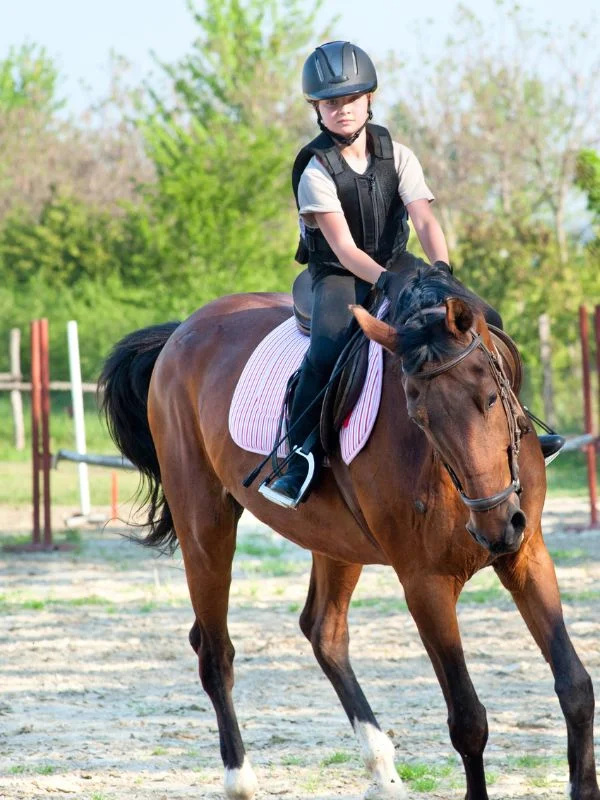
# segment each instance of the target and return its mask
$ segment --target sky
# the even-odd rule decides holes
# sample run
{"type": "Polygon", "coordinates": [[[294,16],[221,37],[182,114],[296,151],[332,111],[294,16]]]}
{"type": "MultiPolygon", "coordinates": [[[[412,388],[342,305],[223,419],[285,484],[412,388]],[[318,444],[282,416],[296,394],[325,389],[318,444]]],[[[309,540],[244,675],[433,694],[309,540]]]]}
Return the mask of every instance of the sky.
{"type": "MultiPolygon", "coordinates": [[[[101,98],[107,89],[109,54],[111,50],[125,57],[131,65],[128,83],[135,86],[152,71],[157,71],[150,53],[154,51],[162,61],[174,61],[187,51],[194,35],[194,27],[184,0],[17,0],[0,0],[0,60],[7,55],[10,47],[28,42],[43,45],[57,62],[63,76],[63,92],[71,110],[84,109],[87,99],[101,98]]],[[[354,40],[376,60],[391,51],[408,58],[415,58],[413,26],[431,21],[431,46],[433,50],[441,46],[457,3],[453,0],[420,0],[414,3],[398,0],[325,0],[319,16],[319,29],[336,16],[340,18],[333,29],[333,38],[354,40]]],[[[551,19],[563,26],[590,19],[596,6],[592,0],[523,0],[522,5],[530,10],[532,19],[541,24],[551,19]]],[[[480,18],[491,23],[494,0],[466,0],[465,5],[475,9],[480,18]]]]}

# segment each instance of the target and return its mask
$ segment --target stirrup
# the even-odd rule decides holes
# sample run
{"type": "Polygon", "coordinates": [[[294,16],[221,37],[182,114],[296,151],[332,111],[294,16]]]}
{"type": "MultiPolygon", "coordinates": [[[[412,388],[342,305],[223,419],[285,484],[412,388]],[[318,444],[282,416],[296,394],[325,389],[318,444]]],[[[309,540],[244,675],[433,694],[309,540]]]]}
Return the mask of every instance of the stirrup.
{"type": "Polygon", "coordinates": [[[298,505],[302,500],[310,485],[314,476],[315,470],[315,459],[312,452],[305,453],[299,446],[296,446],[290,455],[296,454],[306,459],[308,463],[308,470],[306,478],[302,484],[298,493],[295,498],[288,497],[272,490],[269,485],[272,479],[271,477],[266,478],[258,488],[258,492],[271,502],[282,507],[287,508],[296,509],[298,505]]]}

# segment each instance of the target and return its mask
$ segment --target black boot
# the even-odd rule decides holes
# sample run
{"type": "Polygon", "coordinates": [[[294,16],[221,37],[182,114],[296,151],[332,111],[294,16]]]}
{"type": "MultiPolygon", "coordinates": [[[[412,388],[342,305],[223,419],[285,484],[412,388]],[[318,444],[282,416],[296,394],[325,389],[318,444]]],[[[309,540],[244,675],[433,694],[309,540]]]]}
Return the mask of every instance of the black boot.
{"type": "Polygon", "coordinates": [[[565,438],[557,434],[545,434],[538,437],[546,465],[547,466],[557,457],[564,446],[566,441],[565,438]]]}
{"type": "Polygon", "coordinates": [[[265,483],[259,489],[260,493],[272,502],[287,508],[296,508],[300,502],[306,498],[315,474],[316,462],[312,451],[305,455],[298,451],[291,456],[286,473],[269,484],[265,483]]]}
{"type": "Polygon", "coordinates": [[[259,492],[273,503],[289,508],[296,508],[301,501],[306,499],[320,468],[324,454],[320,443],[319,426],[322,400],[310,405],[327,382],[329,375],[321,373],[314,368],[309,358],[305,357],[294,396],[289,420],[290,440],[290,448],[297,451],[290,458],[285,474],[278,477],[270,483],[264,482],[259,488],[259,492]]]}

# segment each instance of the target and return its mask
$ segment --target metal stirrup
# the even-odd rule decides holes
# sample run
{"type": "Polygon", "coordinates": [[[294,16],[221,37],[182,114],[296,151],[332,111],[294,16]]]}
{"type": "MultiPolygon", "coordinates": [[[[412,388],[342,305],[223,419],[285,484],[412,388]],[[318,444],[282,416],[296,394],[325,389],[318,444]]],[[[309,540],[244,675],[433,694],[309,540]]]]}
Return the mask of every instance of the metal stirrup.
{"type": "Polygon", "coordinates": [[[271,489],[269,484],[271,479],[268,477],[259,485],[258,492],[271,502],[285,508],[296,509],[310,485],[315,473],[315,460],[312,452],[305,453],[302,448],[297,446],[293,449],[292,454],[305,458],[308,463],[308,470],[307,475],[296,497],[294,498],[287,497],[271,489]]]}

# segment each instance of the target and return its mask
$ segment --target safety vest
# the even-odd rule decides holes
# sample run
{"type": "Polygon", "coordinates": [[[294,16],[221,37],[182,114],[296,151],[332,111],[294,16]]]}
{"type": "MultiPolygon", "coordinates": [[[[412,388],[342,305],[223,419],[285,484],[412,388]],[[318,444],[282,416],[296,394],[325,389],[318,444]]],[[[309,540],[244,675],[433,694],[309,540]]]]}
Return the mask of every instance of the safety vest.
{"type": "MultiPolygon", "coordinates": [[[[362,174],[355,172],[347,163],[333,139],[325,131],[300,150],[295,160],[292,172],[292,184],[298,208],[298,188],[301,176],[313,155],[317,156],[334,181],[343,212],[356,245],[383,266],[395,252],[401,252],[406,249],[409,232],[407,211],[398,193],[399,180],[394,159],[392,139],[386,127],[370,124],[366,126],[368,143],[371,159],[368,169],[362,174]]],[[[295,259],[300,263],[340,263],[320,230],[302,226],[302,233],[295,259]]]]}

